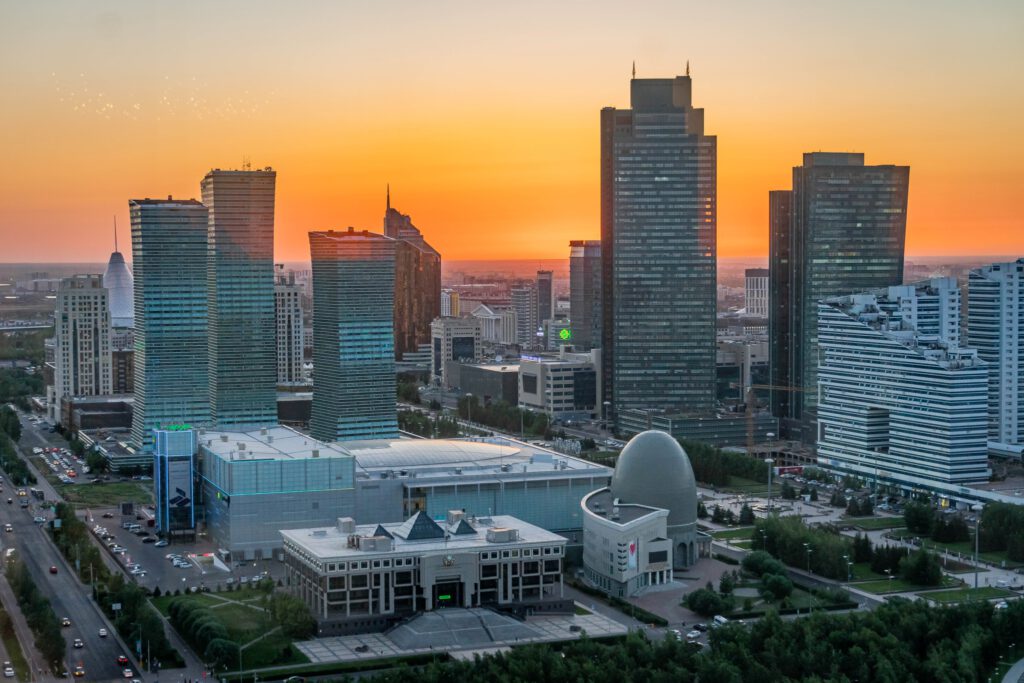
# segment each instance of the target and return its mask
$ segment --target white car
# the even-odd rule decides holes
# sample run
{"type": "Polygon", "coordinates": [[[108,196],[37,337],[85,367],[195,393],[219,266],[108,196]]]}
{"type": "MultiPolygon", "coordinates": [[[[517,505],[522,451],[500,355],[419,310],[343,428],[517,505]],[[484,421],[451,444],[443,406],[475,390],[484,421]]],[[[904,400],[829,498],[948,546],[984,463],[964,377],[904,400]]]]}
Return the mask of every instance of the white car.
{"type": "Polygon", "coordinates": [[[98,632],[99,637],[104,638],[108,636],[108,630],[104,628],[100,628],[98,632]]]}
{"type": "Polygon", "coordinates": [[[696,640],[700,638],[702,634],[699,630],[692,630],[686,634],[686,638],[688,641],[692,641],[696,640]]]}
{"type": "Polygon", "coordinates": [[[15,676],[15,672],[10,662],[4,662],[3,669],[3,673],[5,678],[12,678],[15,676]]]}
{"type": "Polygon", "coordinates": [[[154,547],[166,547],[170,544],[165,540],[158,540],[154,545],[154,547]]]}

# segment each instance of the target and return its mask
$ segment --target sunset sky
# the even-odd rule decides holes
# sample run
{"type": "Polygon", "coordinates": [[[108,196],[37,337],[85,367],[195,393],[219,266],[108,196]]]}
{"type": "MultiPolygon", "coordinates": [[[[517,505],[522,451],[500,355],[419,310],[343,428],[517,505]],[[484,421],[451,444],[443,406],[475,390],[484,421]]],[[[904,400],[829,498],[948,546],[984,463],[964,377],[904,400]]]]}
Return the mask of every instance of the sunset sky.
{"type": "Polygon", "coordinates": [[[0,261],[104,261],[111,249],[114,214],[126,246],[129,197],[198,197],[200,179],[212,167],[271,166],[278,171],[276,245],[278,260],[308,259],[307,231],[350,226],[380,230],[388,182],[394,206],[411,217],[445,258],[566,258],[568,240],[599,237],[598,119],[601,106],[628,106],[628,80],[634,59],[639,77],[672,77],[691,63],[695,105],[706,109],[706,131],[719,137],[719,254],[756,257],[767,252],[767,191],[789,187],[791,169],[807,150],[863,151],[868,162],[911,165],[908,255],[1024,254],[1024,6],[1022,2],[562,2],[271,2],[208,0],[201,2],[90,2],[3,2],[0,7],[0,261]]]}

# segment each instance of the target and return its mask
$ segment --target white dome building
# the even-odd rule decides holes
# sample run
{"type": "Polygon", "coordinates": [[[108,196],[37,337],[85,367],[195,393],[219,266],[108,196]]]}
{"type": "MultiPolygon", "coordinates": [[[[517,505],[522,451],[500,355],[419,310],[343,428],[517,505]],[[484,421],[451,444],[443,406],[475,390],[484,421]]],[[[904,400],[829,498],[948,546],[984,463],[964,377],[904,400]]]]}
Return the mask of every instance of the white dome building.
{"type": "Polygon", "coordinates": [[[103,285],[109,292],[108,300],[112,328],[132,328],[134,324],[134,296],[133,277],[126,264],[124,257],[115,247],[115,251],[110,256],[106,270],[103,276],[103,285]]]}
{"type": "Polygon", "coordinates": [[[620,454],[610,486],[588,494],[581,502],[584,532],[584,569],[588,580],[610,594],[625,597],[633,595],[641,588],[671,581],[674,569],[689,567],[695,563],[710,539],[696,529],[697,501],[696,482],[687,454],[677,441],[665,432],[650,430],[634,436],[620,454]]]}

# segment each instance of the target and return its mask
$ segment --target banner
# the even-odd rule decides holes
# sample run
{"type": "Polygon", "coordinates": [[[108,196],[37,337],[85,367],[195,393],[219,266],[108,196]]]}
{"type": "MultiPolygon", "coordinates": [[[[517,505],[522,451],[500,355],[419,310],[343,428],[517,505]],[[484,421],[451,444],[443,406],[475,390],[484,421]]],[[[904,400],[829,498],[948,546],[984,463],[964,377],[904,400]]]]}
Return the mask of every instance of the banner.
{"type": "Polygon", "coordinates": [[[627,569],[637,569],[638,540],[630,540],[628,547],[628,558],[627,569]]]}

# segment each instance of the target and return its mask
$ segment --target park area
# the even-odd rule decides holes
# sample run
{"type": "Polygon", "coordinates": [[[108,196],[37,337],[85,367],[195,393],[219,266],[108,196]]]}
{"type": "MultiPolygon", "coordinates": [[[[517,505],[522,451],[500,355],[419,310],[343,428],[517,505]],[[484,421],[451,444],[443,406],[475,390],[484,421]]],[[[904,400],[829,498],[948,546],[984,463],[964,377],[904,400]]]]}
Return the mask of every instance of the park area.
{"type": "Polygon", "coordinates": [[[975,601],[985,601],[997,599],[1015,597],[1015,593],[1006,589],[984,586],[977,588],[961,588],[950,590],[925,592],[920,595],[934,602],[945,604],[975,601]]]}

